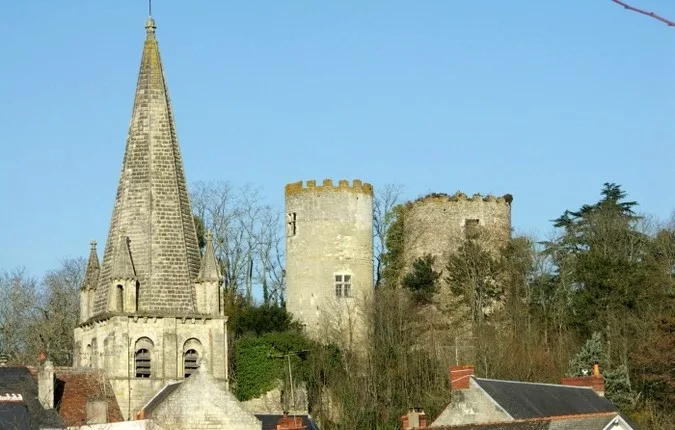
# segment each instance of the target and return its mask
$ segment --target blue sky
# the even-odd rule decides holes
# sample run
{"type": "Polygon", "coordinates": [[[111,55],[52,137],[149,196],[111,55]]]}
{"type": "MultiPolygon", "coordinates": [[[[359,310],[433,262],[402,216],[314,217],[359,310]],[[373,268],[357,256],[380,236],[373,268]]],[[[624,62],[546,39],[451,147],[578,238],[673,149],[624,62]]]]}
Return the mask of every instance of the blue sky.
{"type": "MultiPolygon", "coordinates": [[[[358,178],[378,185],[403,184],[406,197],[413,198],[429,192],[514,194],[513,224],[517,232],[548,234],[551,220],[567,209],[597,200],[604,181],[618,182],[641,204],[640,210],[664,219],[674,210],[672,162],[675,157],[675,29],[625,10],[607,0],[530,1],[526,0],[346,1],[154,1],[153,13],[176,118],[188,182],[216,180],[260,186],[271,205],[283,210],[283,185],[296,180],[358,178]]],[[[144,36],[148,4],[143,1],[25,1],[4,4],[0,24],[3,57],[0,69],[0,270],[22,266],[36,276],[57,265],[62,257],[86,256],[90,239],[105,241],[122,159],[144,36]]],[[[661,0],[631,0],[637,5],[675,19],[675,2],[661,0]]]]}

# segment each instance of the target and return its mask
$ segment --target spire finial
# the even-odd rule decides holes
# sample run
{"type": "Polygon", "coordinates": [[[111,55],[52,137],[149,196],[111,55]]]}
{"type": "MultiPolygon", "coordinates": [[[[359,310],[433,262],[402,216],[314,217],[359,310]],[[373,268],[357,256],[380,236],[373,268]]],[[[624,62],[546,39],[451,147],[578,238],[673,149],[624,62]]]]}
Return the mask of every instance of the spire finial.
{"type": "Polygon", "coordinates": [[[155,31],[156,27],[154,19],[152,17],[152,0],[148,0],[148,18],[145,26],[147,34],[149,37],[153,35],[155,31]]]}
{"type": "Polygon", "coordinates": [[[92,250],[96,250],[96,248],[97,242],[94,240],[93,239],[90,243],[90,249],[92,250]]]}

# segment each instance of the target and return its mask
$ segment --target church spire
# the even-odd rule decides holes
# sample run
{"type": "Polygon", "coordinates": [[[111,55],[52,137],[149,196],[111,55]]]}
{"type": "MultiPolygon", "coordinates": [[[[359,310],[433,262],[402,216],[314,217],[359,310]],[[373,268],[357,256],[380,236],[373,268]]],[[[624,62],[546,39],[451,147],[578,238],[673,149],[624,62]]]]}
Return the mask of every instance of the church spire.
{"type": "Polygon", "coordinates": [[[111,283],[117,256],[127,254],[133,257],[133,266],[138,284],[138,311],[149,312],[191,313],[195,311],[195,299],[194,284],[200,268],[200,254],[187,189],[169,94],[165,79],[159,48],[155,35],[156,27],[154,19],[150,16],[145,23],[146,34],[125,153],[102,264],[99,285],[96,295],[95,313],[104,313],[109,306],[111,283]],[[126,236],[128,240],[119,240],[126,236]]]}

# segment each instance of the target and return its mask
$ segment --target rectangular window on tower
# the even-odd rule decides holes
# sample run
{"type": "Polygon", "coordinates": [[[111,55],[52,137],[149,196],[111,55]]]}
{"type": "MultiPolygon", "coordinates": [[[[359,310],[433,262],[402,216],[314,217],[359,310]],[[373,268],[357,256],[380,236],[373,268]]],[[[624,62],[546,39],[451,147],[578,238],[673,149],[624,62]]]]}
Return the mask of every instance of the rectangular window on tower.
{"type": "Polygon", "coordinates": [[[351,297],[351,288],[352,282],[350,274],[335,274],[335,296],[338,298],[347,297],[351,297]]]}
{"type": "Polygon", "coordinates": [[[287,214],[287,236],[290,237],[295,236],[297,232],[297,216],[295,212],[292,212],[287,214]]]}
{"type": "Polygon", "coordinates": [[[479,237],[480,231],[480,223],[479,219],[465,219],[465,223],[464,228],[465,238],[469,240],[476,239],[479,237]]]}

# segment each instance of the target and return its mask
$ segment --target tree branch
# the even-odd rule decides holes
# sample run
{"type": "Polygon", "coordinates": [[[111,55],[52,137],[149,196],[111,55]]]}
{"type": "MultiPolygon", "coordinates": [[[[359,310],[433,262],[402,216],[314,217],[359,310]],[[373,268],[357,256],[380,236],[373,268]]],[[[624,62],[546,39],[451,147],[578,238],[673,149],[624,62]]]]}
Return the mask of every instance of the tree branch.
{"type": "Polygon", "coordinates": [[[624,7],[625,9],[633,11],[638,13],[655,19],[664,23],[669,26],[675,26],[675,22],[658,15],[653,12],[649,12],[635,7],[625,3],[619,0],[609,0],[624,7]]]}

